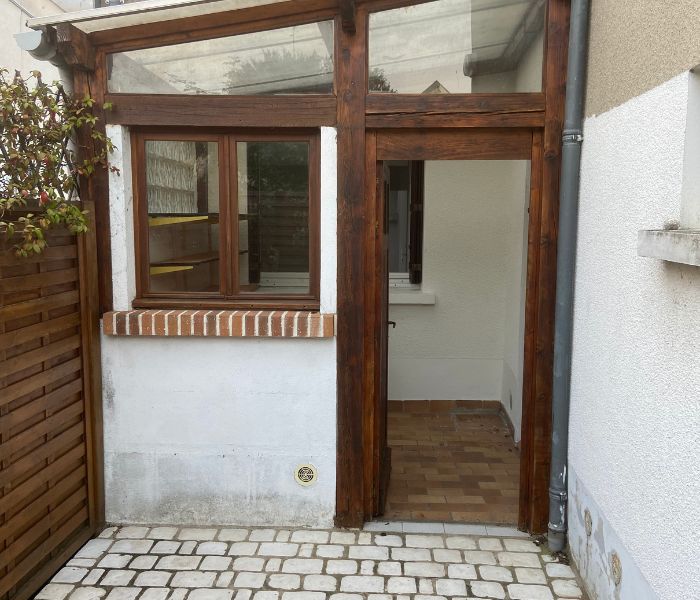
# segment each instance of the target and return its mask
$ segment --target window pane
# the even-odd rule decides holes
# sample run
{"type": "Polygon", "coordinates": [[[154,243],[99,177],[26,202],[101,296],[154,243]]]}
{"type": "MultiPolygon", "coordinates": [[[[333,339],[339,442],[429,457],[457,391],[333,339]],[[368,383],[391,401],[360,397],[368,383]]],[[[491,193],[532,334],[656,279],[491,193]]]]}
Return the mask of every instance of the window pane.
{"type": "Polygon", "coordinates": [[[294,142],[239,142],[237,146],[238,178],[239,238],[239,282],[241,292],[264,294],[306,294],[310,293],[309,257],[309,143],[304,141],[294,142]]]}
{"type": "Polygon", "coordinates": [[[249,34],[111,54],[108,87],[111,92],[179,94],[231,94],[235,95],[276,94],[333,93],[333,21],[328,21],[249,34]]]}
{"type": "Polygon", "coordinates": [[[213,142],[173,141],[145,141],[149,248],[149,292],[219,292],[220,251],[219,246],[219,172],[218,145],[213,142]]]}
{"type": "Polygon", "coordinates": [[[410,198],[410,170],[409,161],[392,161],[387,163],[388,169],[388,230],[389,252],[389,272],[397,274],[405,274],[408,278],[409,266],[410,198]]]}
{"type": "Polygon", "coordinates": [[[428,3],[370,14],[369,23],[369,88],[371,92],[434,94],[483,92],[529,92],[541,90],[543,56],[544,0],[437,0],[428,3]]]}

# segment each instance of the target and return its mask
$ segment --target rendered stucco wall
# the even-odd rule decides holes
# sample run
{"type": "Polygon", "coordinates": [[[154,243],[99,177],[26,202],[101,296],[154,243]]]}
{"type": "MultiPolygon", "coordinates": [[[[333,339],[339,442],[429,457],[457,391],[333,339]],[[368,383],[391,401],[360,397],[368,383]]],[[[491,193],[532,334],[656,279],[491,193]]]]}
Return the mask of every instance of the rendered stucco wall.
{"type": "Polygon", "coordinates": [[[592,0],[586,115],[599,114],[636,96],[699,64],[700,60],[700,10],[697,0],[592,0]]]}
{"type": "Polygon", "coordinates": [[[622,600],[700,598],[700,580],[696,566],[700,564],[700,463],[698,452],[700,445],[700,268],[636,256],[637,230],[660,227],[666,220],[680,218],[689,80],[687,72],[603,114],[586,119],[584,131],[576,289],[570,425],[570,542],[572,553],[593,598],[622,600]],[[611,552],[616,551],[622,563],[622,582],[618,589],[611,582],[611,552]],[[581,521],[587,508],[591,512],[593,535],[588,539],[581,521]]]}
{"type": "MultiPolygon", "coordinates": [[[[331,525],[335,511],[336,422],[336,339],[321,340],[232,338],[131,338],[102,336],[106,498],[108,522],[222,524],[331,525]],[[320,471],[318,483],[305,489],[294,481],[294,467],[308,461],[320,471]]],[[[113,266],[116,309],[128,309],[134,293],[133,218],[128,133],[124,128],[110,127],[108,132],[120,148],[111,159],[123,172],[110,178],[113,266]]],[[[333,313],[336,305],[336,130],[322,129],[321,288],[322,312],[333,313]]]]}
{"type": "Polygon", "coordinates": [[[510,342],[518,344],[512,335],[520,320],[519,276],[522,270],[523,224],[527,199],[526,161],[427,161],[425,167],[424,244],[422,290],[436,295],[435,305],[390,305],[390,318],[398,323],[396,329],[390,329],[389,350],[389,397],[396,400],[441,399],[501,400],[506,333],[510,342]]]}

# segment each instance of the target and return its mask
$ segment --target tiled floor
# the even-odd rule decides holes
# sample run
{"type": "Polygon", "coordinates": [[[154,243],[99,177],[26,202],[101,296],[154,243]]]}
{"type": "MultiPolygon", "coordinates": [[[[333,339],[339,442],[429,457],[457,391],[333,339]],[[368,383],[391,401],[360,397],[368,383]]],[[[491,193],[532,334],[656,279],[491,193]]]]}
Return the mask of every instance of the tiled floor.
{"type": "Polygon", "coordinates": [[[442,402],[389,402],[388,430],[389,444],[392,449],[392,471],[384,519],[419,520],[514,524],[517,522],[520,456],[505,421],[496,411],[497,405],[483,403],[483,408],[474,408],[474,404],[442,402]]]}
{"type": "Polygon", "coordinates": [[[35,600],[465,600],[473,598],[520,600],[552,600],[583,597],[574,572],[519,532],[503,528],[435,523],[371,523],[362,531],[352,530],[260,529],[242,528],[189,528],[132,526],[107,528],[99,537],[88,542],[37,596],[35,600]]]}

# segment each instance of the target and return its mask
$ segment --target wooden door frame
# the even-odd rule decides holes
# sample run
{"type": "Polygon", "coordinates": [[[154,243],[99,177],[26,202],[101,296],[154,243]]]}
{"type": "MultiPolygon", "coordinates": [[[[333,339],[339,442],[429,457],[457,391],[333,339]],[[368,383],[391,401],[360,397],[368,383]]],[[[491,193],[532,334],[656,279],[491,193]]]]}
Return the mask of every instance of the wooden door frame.
{"type": "Polygon", "coordinates": [[[372,517],[376,467],[372,442],[376,420],[372,401],[376,375],[376,289],[372,283],[376,265],[376,214],[372,199],[376,182],[370,175],[377,158],[370,141],[382,127],[406,129],[406,134],[424,136],[430,129],[455,128],[529,128],[536,151],[531,183],[539,213],[529,227],[527,282],[530,290],[525,302],[529,316],[524,337],[529,358],[524,383],[524,403],[532,406],[522,424],[521,452],[529,459],[521,461],[521,476],[519,528],[534,533],[545,533],[548,520],[548,483],[551,454],[551,406],[559,182],[566,79],[570,0],[548,0],[543,71],[543,93],[530,94],[500,94],[427,98],[419,97],[366,95],[367,63],[366,58],[367,14],[365,5],[358,5],[356,33],[339,32],[337,36],[338,158],[338,326],[337,330],[338,398],[336,497],[336,525],[358,527],[372,517]]]}
{"type": "MultiPolygon", "coordinates": [[[[411,131],[391,130],[368,131],[366,139],[366,168],[368,220],[380,224],[382,220],[382,208],[376,182],[380,181],[379,167],[384,160],[530,160],[530,192],[528,216],[528,242],[525,327],[524,362],[524,376],[522,400],[523,423],[532,424],[537,399],[534,392],[535,372],[537,365],[534,337],[537,327],[537,299],[540,295],[538,272],[540,249],[538,232],[542,230],[541,189],[543,156],[542,135],[540,129],[492,129],[472,128],[415,133],[411,131]]],[[[374,305],[367,315],[365,338],[366,368],[372,370],[373,386],[366,392],[364,409],[365,439],[365,508],[372,517],[378,513],[382,469],[380,463],[382,454],[380,429],[386,423],[386,414],[380,414],[381,350],[380,337],[386,326],[381,320],[383,298],[381,291],[383,273],[379,267],[383,231],[381,226],[369,227],[368,248],[373,250],[366,255],[368,277],[373,279],[365,283],[365,292],[368,303],[374,305]]],[[[534,444],[524,442],[521,454],[521,471],[527,471],[536,458],[534,444]]],[[[519,524],[529,522],[533,506],[522,500],[519,504],[519,524]]],[[[523,425],[523,439],[534,432],[523,425]]]]}

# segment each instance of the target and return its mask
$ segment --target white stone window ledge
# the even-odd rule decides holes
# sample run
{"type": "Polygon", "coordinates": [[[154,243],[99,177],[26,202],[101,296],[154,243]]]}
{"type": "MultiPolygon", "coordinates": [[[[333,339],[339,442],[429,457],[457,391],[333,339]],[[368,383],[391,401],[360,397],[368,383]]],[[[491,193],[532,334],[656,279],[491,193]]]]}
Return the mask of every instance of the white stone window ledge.
{"type": "Polygon", "coordinates": [[[700,229],[678,229],[674,230],[643,230],[638,232],[638,256],[654,258],[672,262],[696,266],[700,266],[700,229]]]}
{"type": "Polygon", "coordinates": [[[389,305],[436,305],[436,297],[434,293],[426,292],[419,290],[406,290],[390,289],[389,294],[389,305]]]}

